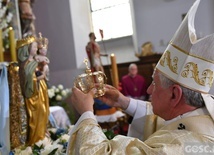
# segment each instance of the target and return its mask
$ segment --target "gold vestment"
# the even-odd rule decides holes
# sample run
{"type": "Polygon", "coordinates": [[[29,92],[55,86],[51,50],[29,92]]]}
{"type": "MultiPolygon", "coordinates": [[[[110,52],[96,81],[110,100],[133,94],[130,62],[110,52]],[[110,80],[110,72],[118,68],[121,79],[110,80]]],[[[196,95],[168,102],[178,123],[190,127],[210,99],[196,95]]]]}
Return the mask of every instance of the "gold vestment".
{"type": "Polygon", "coordinates": [[[148,139],[143,142],[136,138],[128,137],[119,135],[115,137],[111,140],[108,140],[94,119],[87,119],[83,120],[71,135],[70,141],[68,146],[68,150],[67,154],[71,155],[75,154],[88,155],[96,154],[97,155],[103,154],[126,155],[140,154],[141,155],[160,155],[165,154],[170,155],[174,154],[178,155],[185,154],[184,150],[187,144],[188,143],[195,142],[199,144],[206,144],[208,143],[214,145],[214,123],[209,115],[198,115],[200,116],[195,116],[183,118],[170,124],[165,126],[158,130],[153,134],[148,137],[148,139]],[[182,123],[185,127],[185,129],[179,129],[179,125],[182,123]],[[203,125],[200,123],[203,122],[203,125]]]}

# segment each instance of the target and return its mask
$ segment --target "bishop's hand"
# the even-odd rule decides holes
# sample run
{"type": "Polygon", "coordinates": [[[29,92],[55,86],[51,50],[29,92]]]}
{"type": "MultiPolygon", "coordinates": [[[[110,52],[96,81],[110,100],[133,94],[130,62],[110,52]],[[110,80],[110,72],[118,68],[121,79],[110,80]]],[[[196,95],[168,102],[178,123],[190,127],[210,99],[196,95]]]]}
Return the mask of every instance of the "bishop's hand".
{"type": "Polygon", "coordinates": [[[112,107],[116,107],[120,108],[124,110],[128,107],[130,100],[131,99],[125,96],[121,93],[120,94],[119,90],[112,86],[108,85],[106,85],[105,88],[105,94],[102,96],[97,99],[99,99],[103,102],[112,107]]]}
{"type": "Polygon", "coordinates": [[[71,101],[72,99],[72,104],[78,112],[80,115],[87,111],[92,111],[93,113],[93,107],[94,101],[93,97],[95,92],[95,90],[93,89],[86,94],[85,95],[82,91],[75,87],[73,87],[72,90],[71,101]]]}

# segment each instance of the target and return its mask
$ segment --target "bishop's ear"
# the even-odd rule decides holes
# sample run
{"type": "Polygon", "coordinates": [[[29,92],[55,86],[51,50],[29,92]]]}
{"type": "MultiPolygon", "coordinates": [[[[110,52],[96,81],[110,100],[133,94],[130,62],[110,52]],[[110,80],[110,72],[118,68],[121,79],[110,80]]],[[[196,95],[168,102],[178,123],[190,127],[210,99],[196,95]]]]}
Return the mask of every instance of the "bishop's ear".
{"type": "Polygon", "coordinates": [[[179,103],[182,98],[182,90],[180,86],[176,84],[172,85],[174,86],[170,86],[172,87],[171,90],[172,95],[171,98],[171,102],[173,106],[175,106],[179,103]]]}

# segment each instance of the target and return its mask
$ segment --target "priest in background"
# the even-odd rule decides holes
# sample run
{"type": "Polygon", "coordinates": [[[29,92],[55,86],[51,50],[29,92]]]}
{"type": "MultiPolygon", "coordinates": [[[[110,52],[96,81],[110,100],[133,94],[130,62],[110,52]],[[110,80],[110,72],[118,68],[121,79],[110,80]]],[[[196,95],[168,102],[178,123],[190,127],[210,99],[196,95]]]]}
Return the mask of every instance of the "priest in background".
{"type": "Polygon", "coordinates": [[[126,75],[122,77],[121,83],[122,87],[122,91],[123,95],[133,98],[143,100],[145,100],[147,95],[146,91],[147,87],[146,85],[146,81],[144,77],[138,74],[138,68],[136,64],[132,63],[133,64],[130,64],[128,69],[129,73],[126,75]]]}

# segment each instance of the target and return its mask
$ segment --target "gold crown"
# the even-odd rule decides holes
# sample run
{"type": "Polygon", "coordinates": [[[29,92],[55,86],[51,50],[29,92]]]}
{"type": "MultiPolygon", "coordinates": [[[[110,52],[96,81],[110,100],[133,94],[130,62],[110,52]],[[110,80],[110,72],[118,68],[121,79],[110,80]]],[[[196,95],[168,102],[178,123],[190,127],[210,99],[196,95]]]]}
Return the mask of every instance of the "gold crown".
{"type": "Polygon", "coordinates": [[[37,38],[38,48],[46,48],[47,50],[48,44],[48,39],[44,37],[42,37],[42,33],[40,31],[39,36],[39,38],[37,38]]]}
{"type": "Polygon", "coordinates": [[[91,72],[91,70],[88,66],[88,60],[86,59],[85,58],[84,62],[86,66],[86,68],[85,73],[82,74],[77,77],[74,82],[74,86],[75,86],[80,89],[83,93],[88,93],[91,89],[95,88],[96,90],[95,95],[94,93],[94,98],[101,96],[103,96],[105,94],[105,90],[104,88],[107,82],[107,78],[105,74],[103,72],[99,71],[95,72],[91,72]]]}
{"type": "Polygon", "coordinates": [[[34,36],[28,36],[28,37],[18,40],[17,39],[17,43],[16,48],[18,49],[23,46],[27,45],[35,41],[36,41],[36,37],[34,36]]]}

